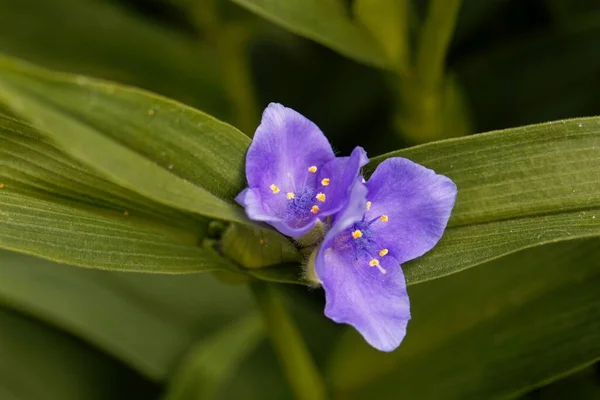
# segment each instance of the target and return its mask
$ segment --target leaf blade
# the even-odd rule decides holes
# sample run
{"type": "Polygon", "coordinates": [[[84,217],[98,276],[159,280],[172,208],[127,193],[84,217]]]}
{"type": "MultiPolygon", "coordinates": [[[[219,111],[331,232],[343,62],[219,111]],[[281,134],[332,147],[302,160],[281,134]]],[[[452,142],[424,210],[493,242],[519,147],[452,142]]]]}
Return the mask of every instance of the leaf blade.
{"type": "Polygon", "coordinates": [[[180,209],[213,218],[249,223],[240,208],[234,205],[233,198],[244,186],[243,166],[249,139],[234,128],[207,115],[178,103],[140,90],[127,88],[67,74],[57,74],[5,57],[0,57],[0,85],[3,89],[0,98],[22,117],[30,120],[70,155],[95,169],[114,182],[158,202],[180,209]]]}
{"type": "Polygon", "coordinates": [[[390,63],[373,38],[364,30],[357,26],[347,14],[341,1],[335,0],[312,0],[308,1],[298,0],[231,0],[235,3],[301,36],[308,38],[325,45],[346,56],[367,64],[383,68],[391,67],[390,63]]]}
{"type": "Polygon", "coordinates": [[[407,157],[453,179],[458,186],[458,198],[445,234],[440,242],[429,254],[404,265],[409,283],[418,283],[448,275],[522,249],[543,244],[600,235],[600,188],[596,183],[600,178],[600,153],[596,150],[600,139],[600,118],[593,117],[562,121],[498,131],[423,145],[375,157],[368,167],[372,170],[387,157],[407,157]]]}

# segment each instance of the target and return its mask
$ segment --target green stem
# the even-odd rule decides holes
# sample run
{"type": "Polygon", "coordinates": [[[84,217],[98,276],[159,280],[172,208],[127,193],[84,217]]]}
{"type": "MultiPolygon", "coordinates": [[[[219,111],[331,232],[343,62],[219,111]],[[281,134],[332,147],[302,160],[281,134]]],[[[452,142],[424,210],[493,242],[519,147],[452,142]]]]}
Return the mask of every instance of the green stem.
{"type": "Polygon", "coordinates": [[[327,396],[324,382],[303,340],[285,306],[282,296],[273,285],[264,282],[256,281],[250,285],[264,320],[274,348],[277,354],[285,375],[295,395],[297,400],[325,400],[327,396]]]}
{"type": "Polygon", "coordinates": [[[448,137],[464,135],[469,131],[469,120],[460,89],[456,81],[449,80],[445,73],[445,63],[449,45],[453,35],[459,10],[462,0],[431,0],[426,18],[420,32],[413,73],[408,76],[400,76],[397,81],[400,106],[401,110],[397,118],[396,123],[398,130],[411,141],[424,142],[441,139],[448,137]]]}
{"type": "Polygon", "coordinates": [[[250,137],[258,125],[259,111],[256,101],[256,97],[247,50],[248,27],[237,23],[228,23],[220,19],[217,5],[214,0],[198,0],[194,3],[193,14],[196,25],[203,31],[207,40],[215,49],[219,66],[222,84],[233,110],[235,125],[250,137]]]}
{"type": "Polygon", "coordinates": [[[424,24],[421,30],[419,44],[417,49],[415,70],[417,77],[424,88],[428,90],[434,90],[440,87],[443,81],[445,62],[449,46],[451,40],[455,29],[458,12],[461,6],[462,0],[431,0],[429,6],[427,16],[424,24]]]}

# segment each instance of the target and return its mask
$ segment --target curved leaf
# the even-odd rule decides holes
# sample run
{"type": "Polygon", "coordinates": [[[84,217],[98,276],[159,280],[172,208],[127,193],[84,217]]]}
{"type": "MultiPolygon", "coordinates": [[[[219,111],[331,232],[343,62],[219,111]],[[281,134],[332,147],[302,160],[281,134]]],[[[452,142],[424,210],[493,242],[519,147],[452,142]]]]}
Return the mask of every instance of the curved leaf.
{"type": "Polygon", "coordinates": [[[207,115],[176,102],[139,90],[66,74],[53,73],[6,57],[0,57],[0,99],[21,117],[32,122],[71,156],[95,169],[112,181],[158,202],[183,210],[213,218],[249,223],[239,206],[234,205],[233,199],[244,186],[244,161],[249,139],[234,128],[207,115]]]}
{"type": "Polygon", "coordinates": [[[18,0],[0,0],[0,51],[50,68],[108,79],[145,88],[195,106],[211,114],[226,118],[229,112],[226,98],[220,84],[216,57],[192,35],[188,36],[144,19],[127,10],[125,6],[97,0],[18,0]]]}
{"type": "Polygon", "coordinates": [[[35,193],[47,194],[122,212],[128,211],[137,215],[147,215],[170,224],[185,226],[189,229],[196,225],[188,216],[150,201],[144,197],[116,185],[100,177],[87,167],[67,156],[49,142],[37,131],[23,122],[0,115],[0,181],[3,185],[26,190],[35,193]]]}
{"type": "Polygon", "coordinates": [[[369,65],[385,68],[391,68],[393,63],[387,59],[384,52],[368,31],[357,24],[350,18],[349,11],[345,9],[342,1],[338,0],[231,0],[235,3],[299,35],[316,41],[346,56],[369,65]]]}
{"type": "Polygon", "coordinates": [[[237,270],[234,266],[208,248],[197,247],[196,237],[193,233],[158,223],[144,218],[68,201],[57,202],[44,198],[39,198],[5,185],[0,191],[0,248],[18,251],[56,261],[85,267],[116,270],[137,271],[160,273],[177,273],[220,270],[237,270]]]}
{"type": "Polygon", "coordinates": [[[414,284],[448,275],[522,249],[547,243],[600,235],[600,152],[598,148],[600,141],[600,118],[582,118],[511,129],[433,143],[398,151],[374,158],[368,168],[373,169],[386,158],[397,156],[409,158],[453,179],[458,188],[458,198],[447,229],[440,243],[425,256],[406,264],[405,270],[409,284],[414,284]]]}

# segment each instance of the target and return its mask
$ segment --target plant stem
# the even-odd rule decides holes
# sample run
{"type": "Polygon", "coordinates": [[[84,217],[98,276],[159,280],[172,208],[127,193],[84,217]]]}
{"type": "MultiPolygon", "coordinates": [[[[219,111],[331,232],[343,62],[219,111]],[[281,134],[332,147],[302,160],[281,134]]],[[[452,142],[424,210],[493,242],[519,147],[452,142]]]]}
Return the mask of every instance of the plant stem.
{"type": "Polygon", "coordinates": [[[415,70],[417,78],[425,90],[437,90],[443,82],[445,61],[451,39],[455,29],[458,12],[461,6],[462,0],[431,0],[425,22],[422,28],[416,55],[416,59],[415,70]]]}
{"type": "Polygon", "coordinates": [[[234,124],[248,136],[252,136],[260,117],[252,78],[250,65],[246,47],[249,35],[249,29],[241,23],[231,23],[221,20],[215,0],[196,0],[192,10],[195,23],[204,33],[208,42],[212,45],[216,53],[220,71],[222,85],[233,109],[234,117],[234,124]]]}
{"type": "Polygon", "coordinates": [[[303,340],[285,306],[282,296],[273,285],[264,282],[256,281],[250,285],[259,308],[261,312],[273,345],[283,369],[284,374],[290,385],[297,400],[325,400],[327,396],[324,382],[303,340]]]}
{"type": "Polygon", "coordinates": [[[425,142],[464,134],[468,132],[469,118],[464,113],[466,109],[457,82],[449,80],[445,73],[445,62],[450,42],[455,29],[456,21],[462,0],[431,0],[425,22],[421,28],[412,75],[400,77],[397,82],[401,111],[396,121],[398,129],[411,140],[417,142],[425,142]]]}

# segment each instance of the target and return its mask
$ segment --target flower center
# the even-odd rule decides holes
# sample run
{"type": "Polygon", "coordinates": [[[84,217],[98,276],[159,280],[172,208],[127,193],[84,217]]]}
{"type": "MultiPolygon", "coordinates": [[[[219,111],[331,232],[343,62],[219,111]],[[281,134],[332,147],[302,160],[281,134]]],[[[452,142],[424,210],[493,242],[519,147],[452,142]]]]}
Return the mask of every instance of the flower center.
{"type": "Polygon", "coordinates": [[[292,196],[288,196],[288,200],[286,204],[285,219],[289,221],[296,221],[301,222],[314,216],[315,213],[318,212],[318,206],[315,205],[316,201],[315,197],[316,193],[315,189],[308,187],[304,187],[299,190],[292,196]]]}
{"type": "MultiPolygon", "coordinates": [[[[380,264],[381,259],[389,254],[389,250],[377,244],[375,236],[371,226],[375,223],[386,223],[389,219],[386,214],[370,220],[363,220],[354,224],[345,230],[338,238],[333,246],[350,249],[354,255],[356,260],[367,257],[369,259],[368,266],[377,268],[383,275],[387,272],[380,264]]],[[[368,206],[371,206],[369,201],[368,206]]]]}

